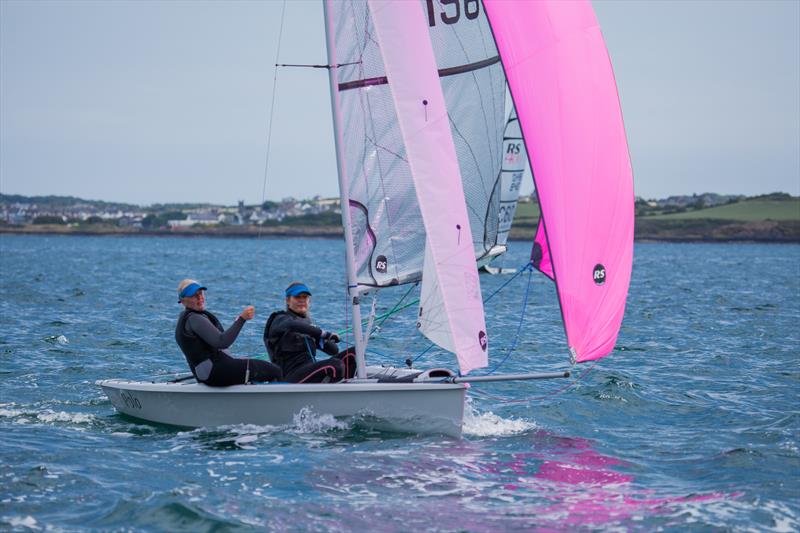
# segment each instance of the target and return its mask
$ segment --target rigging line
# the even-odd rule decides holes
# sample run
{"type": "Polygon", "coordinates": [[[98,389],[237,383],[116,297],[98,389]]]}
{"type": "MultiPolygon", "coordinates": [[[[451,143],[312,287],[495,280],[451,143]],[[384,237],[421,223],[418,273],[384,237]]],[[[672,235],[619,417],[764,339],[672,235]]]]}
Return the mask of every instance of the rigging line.
{"type": "Polygon", "coordinates": [[[520,320],[511,345],[505,355],[502,361],[495,366],[487,375],[491,375],[502,366],[516,347],[517,342],[518,342],[525,315],[529,293],[532,275],[532,270],[526,266],[526,270],[528,270],[529,275],[523,301],[522,308],[520,315],[520,320]]]}
{"type": "MultiPolygon", "coordinates": [[[[374,317],[382,321],[374,328],[378,329],[383,322],[390,316],[406,309],[407,308],[419,303],[419,299],[415,299],[415,300],[408,303],[403,306],[383,314],[374,317]]],[[[348,333],[351,331],[351,327],[348,327],[338,332],[337,331],[337,335],[343,335],[348,333]]],[[[366,325],[367,319],[362,319],[362,325],[366,325]]]]}
{"type": "Polygon", "coordinates": [[[571,387],[577,384],[587,375],[595,368],[600,359],[596,359],[590,367],[588,368],[572,382],[565,385],[553,392],[542,396],[537,398],[532,399],[537,401],[545,399],[549,397],[554,396],[561,393],[565,391],[571,387]]]}
{"type": "MultiPolygon", "coordinates": [[[[345,310],[344,314],[345,318],[345,325],[349,324],[349,318],[350,296],[349,287],[346,286],[345,290],[344,305],[345,310]]],[[[348,327],[339,334],[344,334],[345,345],[350,345],[349,339],[349,335],[351,331],[351,327],[348,327]]]]}
{"type": "MultiPolygon", "coordinates": [[[[266,199],[266,189],[270,156],[272,128],[273,124],[274,106],[276,94],[277,77],[278,69],[274,69],[273,81],[270,110],[268,122],[267,140],[264,173],[262,188],[261,203],[263,205],[266,199]]],[[[282,6],[277,46],[275,63],[279,60],[283,31],[286,0],[284,0],[282,6]]],[[[259,230],[258,237],[261,237],[263,226],[259,226],[259,230]]]]}
{"type": "Polygon", "coordinates": [[[551,392],[538,397],[534,397],[519,399],[507,399],[495,396],[479,390],[475,388],[471,389],[470,393],[480,396],[502,403],[525,403],[533,401],[541,401],[563,393],[564,392],[580,383],[595,367],[599,360],[599,359],[593,361],[593,364],[572,381],[551,392]]]}
{"type": "Polygon", "coordinates": [[[421,357],[435,346],[435,343],[431,343],[428,347],[412,359],[412,363],[414,362],[421,357]]]}
{"type": "MultiPolygon", "coordinates": [[[[370,334],[370,335],[379,329],[386,320],[394,313],[399,310],[397,309],[403,301],[411,292],[415,288],[417,284],[412,284],[407,291],[395,305],[391,310],[383,315],[375,317],[381,321],[374,327],[374,330],[370,334]]],[[[403,309],[412,305],[417,301],[410,303],[403,307],[403,309]]]]}
{"type": "Polygon", "coordinates": [[[365,353],[370,339],[370,335],[374,322],[377,302],[378,290],[374,290],[371,308],[367,326],[366,331],[367,334],[364,340],[364,347],[365,353]]]}
{"type": "MultiPolygon", "coordinates": [[[[410,293],[416,285],[414,283],[389,312],[374,317],[380,321],[375,327],[375,331],[392,315],[418,303],[420,299],[416,299],[400,307],[401,303],[410,293]]],[[[484,304],[486,303],[522,273],[529,270],[532,275],[533,268],[532,263],[528,262],[523,266],[508,280],[485,299],[484,304]]],[[[521,325],[524,318],[524,312],[531,280],[529,275],[528,286],[525,296],[525,301],[521,315],[520,321],[515,338],[515,342],[519,335],[521,325]]],[[[436,345],[432,343],[420,353],[411,360],[414,362],[436,345]]],[[[340,331],[338,335],[348,335],[352,328],[348,328],[340,331]]],[[[504,359],[492,372],[501,366],[513,349],[512,347],[504,359]]],[[[345,316],[347,316],[347,305],[345,305],[345,316]]]]}
{"type": "MultiPolygon", "coordinates": [[[[391,310],[374,318],[380,320],[379,324],[374,328],[377,329],[392,315],[404,310],[409,307],[419,303],[419,299],[416,299],[400,307],[400,303],[407,297],[416,285],[414,283],[409,289],[391,310]]],[[[492,297],[498,293],[522,273],[529,269],[532,273],[532,264],[529,262],[523,266],[508,280],[484,300],[484,304],[488,302],[492,297]]],[[[436,344],[432,344],[412,359],[415,361],[430,350],[436,344]]],[[[338,333],[341,335],[347,335],[352,329],[348,328],[338,333]]]]}
{"type": "MultiPolygon", "coordinates": [[[[399,308],[401,302],[406,298],[416,285],[417,284],[413,284],[400,300],[390,311],[376,316],[375,319],[380,320],[380,322],[375,326],[375,330],[379,329],[388,317],[413,305],[417,304],[420,301],[417,299],[399,308]]],[[[344,335],[349,333],[352,328],[348,326],[347,328],[337,332],[337,335],[344,335]]],[[[362,325],[366,324],[368,319],[362,319],[362,325]]]]}
{"type": "Polygon", "coordinates": [[[492,298],[503,289],[517,277],[524,272],[528,270],[532,269],[532,264],[530,261],[524,265],[508,280],[491,294],[483,301],[484,304],[488,302],[492,298]]]}

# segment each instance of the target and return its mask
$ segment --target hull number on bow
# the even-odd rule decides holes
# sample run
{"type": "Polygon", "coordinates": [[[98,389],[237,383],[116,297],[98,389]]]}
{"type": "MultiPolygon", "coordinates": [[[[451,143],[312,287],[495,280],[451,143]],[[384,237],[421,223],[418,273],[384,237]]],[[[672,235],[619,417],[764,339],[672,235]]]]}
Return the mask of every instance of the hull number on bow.
{"type": "Polygon", "coordinates": [[[120,396],[124,403],[127,408],[132,409],[142,409],[142,406],[138,398],[137,398],[128,392],[121,391],[120,396]]]}
{"type": "MultiPolygon", "coordinates": [[[[460,19],[463,14],[469,20],[473,20],[477,18],[480,12],[480,5],[479,0],[437,0],[441,6],[442,10],[439,16],[442,23],[449,25],[456,24],[460,19]]],[[[426,0],[429,26],[434,27],[437,21],[434,5],[434,0],[426,0]]]]}

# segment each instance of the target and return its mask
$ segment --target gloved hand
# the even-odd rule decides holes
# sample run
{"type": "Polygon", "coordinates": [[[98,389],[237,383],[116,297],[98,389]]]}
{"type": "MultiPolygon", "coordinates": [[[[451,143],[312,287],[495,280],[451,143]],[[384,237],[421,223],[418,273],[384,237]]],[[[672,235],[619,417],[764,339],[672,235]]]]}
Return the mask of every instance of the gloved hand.
{"type": "Polygon", "coordinates": [[[318,348],[323,349],[326,342],[339,343],[339,337],[335,333],[323,330],[318,343],[318,348]]]}

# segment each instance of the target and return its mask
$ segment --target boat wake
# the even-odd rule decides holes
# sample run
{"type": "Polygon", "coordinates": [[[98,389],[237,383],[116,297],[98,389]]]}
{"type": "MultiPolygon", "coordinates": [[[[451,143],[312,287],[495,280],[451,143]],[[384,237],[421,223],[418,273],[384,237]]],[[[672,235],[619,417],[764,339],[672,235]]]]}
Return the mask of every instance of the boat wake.
{"type": "Polygon", "coordinates": [[[351,424],[344,420],[340,420],[329,414],[320,414],[314,413],[312,409],[305,407],[298,413],[293,416],[293,424],[289,432],[303,434],[315,434],[336,431],[347,430],[351,428],[351,424]]]}
{"type": "Polygon", "coordinates": [[[218,447],[234,449],[251,450],[258,449],[261,442],[273,438],[277,435],[290,435],[298,437],[312,437],[351,429],[351,425],[330,415],[314,413],[310,408],[304,408],[295,415],[292,423],[284,425],[270,425],[242,424],[219,426],[211,428],[197,428],[181,434],[190,436],[218,447]]]}
{"type": "Polygon", "coordinates": [[[525,419],[505,418],[496,415],[490,411],[485,413],[478,412],[472,405],[471,401],[468,399],[465,405],[463,428],[463,434],[466,436],[485,437],[490,436],[508,436],[517,435],[537,428],[535,423],[525,419]]]}

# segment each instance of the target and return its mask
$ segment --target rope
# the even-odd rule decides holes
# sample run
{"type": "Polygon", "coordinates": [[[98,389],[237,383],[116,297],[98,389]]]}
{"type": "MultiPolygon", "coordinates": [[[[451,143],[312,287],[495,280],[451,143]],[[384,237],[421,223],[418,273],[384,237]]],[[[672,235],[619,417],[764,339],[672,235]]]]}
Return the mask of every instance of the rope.
{"type": "MultiPolygon", "coordinates": [[[[375,316],[375,319],[381,321],[375,326],[375,330],[378,330],[388,317],[409,307],[418,303],[420,301],[417,299],[401,307],[398,307],[403,300],[407,297],[416,285],[412,285],[404,295],[391,310],[380,315],[375,316]]],[[[341,337],[352,331],[352,327],[348,327],[336,333],[341,337]]],[[[367,323],[368,319],[362,319],[362,326],[367,323]]],[[[370,335],[375,332],[373,330],[370,335]]]]}
{"type": "MultiPolygon", "coordinates": [[[[410,286],[408,290],[395,305],[390,311],[380,316],[376,317],[376,319],[380,319],[380,322],[375,326],[375,330],[378,330],[387,319],[393,314],[414,304],[418,303],[418,299],[404,306],[400,310],[398,308],[404,299],[409,295],[416,285],[416,284],[410,286]]],[[[370,335],[375,332],[374,331],[370,333],[370,335]]]]}
{"type": "MultiPolygon", "coordinates": [[[[484,304],[489,301],[522,273],[528,271],[529,277],[519,324],[515,336],[514,341],[503,359],[489,374],[495,372],[507,359],[510,354],[516,347],[524,318],[524,314],[527,303],[533,269],[532,263],[528,262],[517,270],[515,274],[487,297],[484,300],[484,304]]],[[[375,318],[382,319],[375,329],[377,330],[389,316],[419,302],[419,298],[399,308],[400,303],[405,299],[414,287],[415,285],[410,288],[390,311],[375,318]]],[[[436,344],[432,343],[421,352],[412,358],[411,357],[412,364],[433,348],[436,344]]]]}
{"type": "Polygon", "coordinates": [[[529,262],[523,270],[527,270],[529,275],[524,296],[519,322],[511,345],[502,361],[495,366],[488,374],[489,375],[493,374],[496,371],[505,363],[511,353],[516,347],[524,320],[531,283],[532,273],[531,265],[529,262]]]}
{"type": "MultiPolygon", "coordinates": [[[[262,187],[261,204],[263,205],[266,199],[266,189],[271,148],[271,139],[274,111],[274,106],[276,94],[277,76],[278,70],[276,67],[274,71],[271,102],[268,123],[267,141],[263,182],[262,187]]],[[[284,17],[286,4],[286,0],[284,0],[282,7],[275,62],[277,64],[280,54],[284,21],[284,17]]],[[[258,238],[260,238],[262,233],[262,226],[259,226],[258,238]]]]}
{"type": "Polygon", "coordinates": [[[533,267],[532,263],[528,262],[519,269],[517,271],[513,276],[504,283],[484,300],[484,304],[486,303],[510,283],[518,276],[524,272],[528,270],[532,271],[533,267]]]}
{"type": "MultiPolygon", "coordinates": [[[[346,286],[345,291],[344,305],[345,309],[344,317],[345,315],[345,325],[349,324],[349,318],[350,298],[349,288],[346,286]]],[[[350,344],[349,339],[349,335],[351,328],[349,327],[344,330],[341,334],[344,334],[345,344],[349,346],[350,344]]]]}
{"type": "Polygon", "coordinates": [[[367,347],[369,342],[372,328],[374,322],[377,300],[378,290],[376,289],[373,294],[373,297],[370,312],[366,329],[366,335],[364,341],[364,351],[366,352],[367,347]]]}
{"type": "MultiPolygon", "coordinates": [[[[380,320],[374,330],[378,330],[387,319],[391,316],[410,307],[419,303],[419,299],[416,299],[400,307],[400,305],[416,286],[416,284],[410,286],[408,290],[400,299],[391,310],[380,315],[375,316],[375,320],[380,320]]],[[[485,299],[484,304],[490,300],[517,277],[524,272],[533,268],[530,261],[518,269],[516,273],[485,299]]],[[[340,336],[343,336],[351,332],[352,328],[348,327],[336,333],[340,336]]],[[[367,323],[367,319],[363,319],[362,325],[367,323]]],[[[373,330],[370,334],[371,336],[374,332],[373,330]]]]}
{"type": "Polygon", "coordinates": [[[421,357],[426,353],[432,348],[436,345],[433,343],[431,343],[428,347],[415,357],[412,359],[412,363],[414,362],[421,357]]]}

